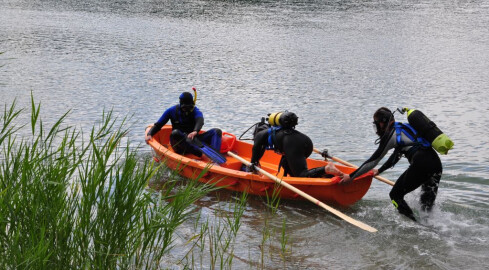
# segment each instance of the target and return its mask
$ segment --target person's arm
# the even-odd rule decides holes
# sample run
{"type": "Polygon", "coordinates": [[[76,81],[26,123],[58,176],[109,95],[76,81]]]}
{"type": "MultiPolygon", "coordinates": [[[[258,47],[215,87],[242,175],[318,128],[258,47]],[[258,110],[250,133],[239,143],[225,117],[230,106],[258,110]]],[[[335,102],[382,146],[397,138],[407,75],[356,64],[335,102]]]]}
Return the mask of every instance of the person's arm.
{"type": "Polygon", "coordinates": [[[173,110],[174,112],[175,106],[171,107],[172,108],[167,109],[153,126],[148,133],[146,139],[146,141],[150,140],[152,136],[153,136],[170,120],[173,110]]]}
{"type": "Polygon", "coordinates": [[[197,136],[202,128],[204,124],[204,120],[202,112],[196,107],[194,107],[194,109],[192,113],[192,117],[193,117],[195,123],[193,128],[192,131],[186,136],[190,139],[193,140],[195,136],[197,136]]]}
{"type": "Polygon", "coordinates": [[[378,174],[379,174],[390,168],[394,167],[395,164],[399,161],[402,156],[402,155],[401,151],[396,148],[396,149],[386,162],[378,169],[378,174]]]}
{"type": "Polygon", "coordinates": [[[268,140],[268,130],[266,129],[257,133],[254,138],[254,144],[252,150],[252,155],[251,160],[250,162],[255,165],[257,165],[264,154],[265,152],[268,140]]]}
{"type": "Polygon", "coordinates": [[[361,175],[373,169],[382,159],[387,153],[391,149],[396,147],[396,141],[395,130],[392,130],[390,136],[385,140],[381,140],[378,148],[370,158],[366,161],[358,168],[353,172],[349,174],[349,176],[344,178],[342,182],[349,182],[361,175]]]}
{"type": "Polygon", "coordinates": [[[196,107],[194,107],[194,111],[195,125],[193,131],[194,131],[198,133],[202,128],[204,124],[204,117],[202,112],[196,107]]]}

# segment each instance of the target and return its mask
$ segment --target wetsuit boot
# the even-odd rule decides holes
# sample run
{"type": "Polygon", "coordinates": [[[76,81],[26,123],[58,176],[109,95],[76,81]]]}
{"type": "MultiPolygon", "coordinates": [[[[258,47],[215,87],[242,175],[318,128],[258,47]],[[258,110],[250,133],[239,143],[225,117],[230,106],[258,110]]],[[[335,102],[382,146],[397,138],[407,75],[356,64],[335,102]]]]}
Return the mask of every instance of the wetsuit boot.
{"type": "Polygon", "coordinates": [[[411,220],[416,221],[416,219],[412,210],[408,205],[404,199],[395,199],[397,200],[392,199],[392,202],[399,212],[400,213],[406,216],[411,219],[411,220]]]}

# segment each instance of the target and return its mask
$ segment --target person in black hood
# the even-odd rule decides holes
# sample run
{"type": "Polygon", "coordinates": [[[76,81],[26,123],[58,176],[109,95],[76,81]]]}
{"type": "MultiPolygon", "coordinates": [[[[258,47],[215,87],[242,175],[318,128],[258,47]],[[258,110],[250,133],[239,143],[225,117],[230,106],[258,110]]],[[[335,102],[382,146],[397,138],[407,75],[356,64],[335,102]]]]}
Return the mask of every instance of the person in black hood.
{"type": "Polygon", "coordinates": [[[307,165],[306,158],[310,156],[313,150],[313,144],[310,138],[306,135],[296,130],[295,127],[298,122],[298,118],[295,113],[289,112],[277,114],[281,117],[276,121],[278,125],[270,127],[257,132],[254,136],[254,144],[252,150],[251,165],[248,170],[255,171],[255,166],[259,166],[259,161],[267,149],[272,149],[276,152],[282,155],[279,167],[279,171],[283,167],[285,176],[289,175],[293,177],[330,177],[334,175],[343,175],[331,162],[326,166],[308,169],[307,165]]]}
{"type": "Polygon", "coordinates": [[[434,204],[437,194],[439,182],[442,174],[442,165],[438,155],[428,142],[424,139],[416,136],[416,131],[407,124],[400,123],[395,121],[393,113],[387,108],[381,107],[374,113],[373,122],[376,132],[379,137],[379,146],[372,156],[357,169],[349,175],[345,174],[340,182],[345,183],[349,183],[355,178],[371,170],[377,175],[394,166],[400,159],[404,155],[408,160],[410,164],[409,168],[398,178],[389,195],[394,205],[400,213],[415,221],[416,219],[413,212],[404,199],[404,196],[421,186],[422,190],[420,201],[424,211],[430,211],[434,204]],[[374,168],[382,159],[390,149],[394,149],[393,153],[387,161],[378,170],[374,168]]]}
{"type": "Polygon", "coordinates": [[[204,124],[204,117],[202,113],[195,104],[192,94],[188,92],[183,92],[179,98],[179,104],[173,106],[167,109],[147,134],[146,141],[148,141],[169,121],[171,121],[172,127],[172,132],[170,136],[170,142],[175,152],[180,154],[191,153],[199,157],[203,154],[195,148],[187,143],[186,138],[192,140],[197,137],[200,140],[210,145],[215,150],[219,152],[221,145],[222,130],[215,128],[200,134],[199,133],[204,124]]]}

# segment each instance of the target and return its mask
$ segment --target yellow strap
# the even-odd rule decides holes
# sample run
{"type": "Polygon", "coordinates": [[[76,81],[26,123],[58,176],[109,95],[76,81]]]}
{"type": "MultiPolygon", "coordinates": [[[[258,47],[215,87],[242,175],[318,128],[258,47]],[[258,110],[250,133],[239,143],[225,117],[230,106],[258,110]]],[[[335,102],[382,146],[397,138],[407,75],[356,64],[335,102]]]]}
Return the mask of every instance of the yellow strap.
{"type": "Polygon", "coordinates": [[[393,205],[394,203],[395,208],[398,208],[398,205],[396,201],[394,200],[392,200],[393,205]]]}

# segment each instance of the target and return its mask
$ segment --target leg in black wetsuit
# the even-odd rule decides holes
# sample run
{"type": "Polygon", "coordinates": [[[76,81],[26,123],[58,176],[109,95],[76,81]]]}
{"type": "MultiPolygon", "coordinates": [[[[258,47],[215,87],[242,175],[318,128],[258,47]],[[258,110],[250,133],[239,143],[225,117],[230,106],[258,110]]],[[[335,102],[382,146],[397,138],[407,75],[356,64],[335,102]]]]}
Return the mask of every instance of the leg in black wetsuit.
{"type": "Polygon", "coordinates": [[[325,174],[325,166],[309,169],[308,170],[306,158],[312,153],[313,147],[311,139],[306,135],[297,131],[288,134],[284,132],[277,135],[277,140],[281,141],[282,149],[284,156],[281,161],[281,164],[284,168],[284,172],[294,177],[332,177],[333,175],[325,174]]]}
{"type": "Polygon", "coordinates": [[[394,204],[400,213],[405,215],[414,220],[415,220],[413,212],[404,199],[404,197],[407,193],[411,192],[420,186],[422,186],[422,190],[421,201],[423,210],[430,210],[432,207],[436,198],[438,185],[441,178],[442,170],[441,162],[438,156],[431,147],[430,149],[419,149],[414,155],[410,166],[399,178],[396,182],[389,195],[394,204]]]}
{"type": "Polygon", "coordinates": [[[431,176],[429,181],[425,182],[422,186],[422,193],[420,199],[422,210],[427,211],[431,211],[432,208],[437,195],[438,188],[442,173],[441,169],[439,173],[435,173],[431,176]]]}
{"type": "Polygon", "coordinates": [[[325,167],[324,166],[311,169],[307,170],[307,164],[304,157],[304,162],[298,161],[296,158],[294,163],[289,162],[285,156],[283,156],[280,162],[280,166],[283,167],[284,171],[284,176],[291,175],[289,176],[296,177],[321,178],[330,178],[335,176],[331,174],[327,174],[325,171],[325,167]],[[306,163],[300,167],[304,168],[299,175],[295,175],[294,173],[291,169],[291,164],[301,164],[306,163]]]}
{"type": "Polygon", "coordinates": [[[202,156],[202,152],[197,149],[193,146],[189,145],[186,141],[187,134],[178,129],[174,129],[170,135],[170,143],[175,153],[181,154],[183,155],[187,153],[190,153],[200,157],[202,156]]]}

